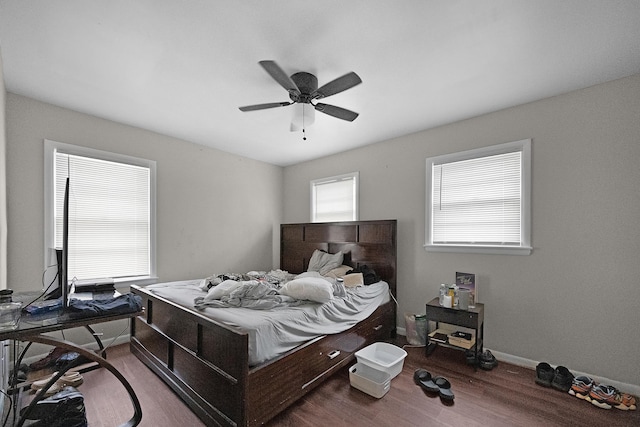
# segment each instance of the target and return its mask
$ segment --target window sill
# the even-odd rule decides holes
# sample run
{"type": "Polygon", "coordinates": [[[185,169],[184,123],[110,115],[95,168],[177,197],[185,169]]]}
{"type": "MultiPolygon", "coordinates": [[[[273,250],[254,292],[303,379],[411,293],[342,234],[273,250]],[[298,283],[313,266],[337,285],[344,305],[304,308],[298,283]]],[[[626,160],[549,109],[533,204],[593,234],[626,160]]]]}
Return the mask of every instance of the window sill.
{"type": "Polygon", "coordinates": [[[432,252],[468,253],[469,253],[503,255],[530,255],[533,248],[529,246],[512,247],[494,246],[476,246],[454,245],[440,245],[424,244],[425,251],[432,252]]]}

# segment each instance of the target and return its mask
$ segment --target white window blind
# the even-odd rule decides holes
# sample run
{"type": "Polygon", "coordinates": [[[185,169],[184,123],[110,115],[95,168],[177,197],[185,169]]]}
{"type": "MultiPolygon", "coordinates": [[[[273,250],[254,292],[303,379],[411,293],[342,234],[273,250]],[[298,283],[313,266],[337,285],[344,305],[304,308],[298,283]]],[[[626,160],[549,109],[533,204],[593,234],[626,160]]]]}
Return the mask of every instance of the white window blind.
{"type": "Polygon", "coordinates": [[[55,247],[62,247],[62,224],[64,189],[67,176],[70,182],[68,277],[82,280],[107,277],[118,278],[151,275],[151,172],[149,167],[103,160],[55,151],[54,179],[55,197],[55,247]]]}
{"type": "Polygon", "coordinates": [[[529,249],[529,171],[527,165],[529,161],[529,139],[468,152],[428,159],[428,182],[427,249],[441,247],[457,248],[464,247],[489,248],[522,248],[529,249]]]}
{"type": "Polygon", "coordinates": [[[357,181],[358,173],[348,174],[311,181],[312,211],[311,222],[353,221],[357,219],[357,191],[358,185],[357,181]]]}
{"type": "Polygon", "coordinates": [[[433,243],[450,243],[519,245],[521,226],[520,216],[521,174],[520,168],[521,152],[517,152],[437,165],[433,166],[433,243]]]}

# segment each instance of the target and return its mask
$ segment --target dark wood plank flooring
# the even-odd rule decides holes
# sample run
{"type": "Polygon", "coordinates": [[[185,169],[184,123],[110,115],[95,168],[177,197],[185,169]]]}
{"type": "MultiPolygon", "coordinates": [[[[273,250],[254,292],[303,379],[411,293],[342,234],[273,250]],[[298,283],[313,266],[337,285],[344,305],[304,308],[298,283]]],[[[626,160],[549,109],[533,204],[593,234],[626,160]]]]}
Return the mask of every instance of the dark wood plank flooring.
{"type": "MultiPolygon", "coordinates": [[[[491,371],[475,370],[465,363],[464,352],[440,347],[429,357],[425,357],[423,348],[405,348],[408,353],[402,373],[392,381],[390,390],[382,399],[377,399],[350,387],[348,372],[345,368],[273,420],[268,426],[367,426],[588,426],[604,425],[613,426],[640,426],[640,411],[603,410],[568,394],[536,385],[533,370],[502,363],[491,371]],[[435,375],[442,375],[449,379],[456,397],[454,404],[446,405],[438,398],[425,394],[413,381],[413,372],[418,368],[423,368],[435,375]]],[[[129,351],[128,344],[110,348],[108,360],[122,372],[136,391],[143,409],[143,420],[140,426],[195,427],[203,425],[182,401],[129,351]]],[[[132,414],[131,406],[122,386],[105,369],[84,373],[85,383],[79,387],[85,397],[90,427],[116,426],[130,418],[132,414]]]]}

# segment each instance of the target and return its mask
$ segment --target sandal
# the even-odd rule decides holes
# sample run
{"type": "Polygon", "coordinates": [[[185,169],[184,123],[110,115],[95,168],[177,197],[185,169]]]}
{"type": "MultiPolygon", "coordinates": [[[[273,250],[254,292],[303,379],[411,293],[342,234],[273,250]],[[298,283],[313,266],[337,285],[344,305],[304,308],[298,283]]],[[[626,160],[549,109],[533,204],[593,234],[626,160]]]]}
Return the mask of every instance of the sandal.
{"type": "Polygon", "coordinates": [[[414,382],[418,385],[419,385],[424,389],[428,391],[425,386],[425,383],[431,381],[432,378],[431,373],[423,369],[417,369],[414,373],[414,382]]]}
{"type": "Polygon", "coordinates": [[[445,378],[441,376],[436,376],[430,380],[423,383],[423,388],[428,391],[434,393],[438,393],[442,399],[451,401],[455,398],[454,394],[451,390],[451,385],[449,381],[445,378]]]}
{"type": "Polygon", "coordinates": [[[451,389],[451,384],[446,378],[442,377],[436,377],[435,380],[436,385],[439,387],[439,395],[441,399],[448,401],[453,401],[455,397],[454,393],[451,389]]]}
{"type": "Polygon", "coordinates": [[[450,382],[445,378],[441,376],[432,377],[431,373],[423,369],[417,369],[414,373],[414,382],[426,391],[430,393],[438,393],[442,400],[453,401],[455,397],[452,391],[450,382]]]}

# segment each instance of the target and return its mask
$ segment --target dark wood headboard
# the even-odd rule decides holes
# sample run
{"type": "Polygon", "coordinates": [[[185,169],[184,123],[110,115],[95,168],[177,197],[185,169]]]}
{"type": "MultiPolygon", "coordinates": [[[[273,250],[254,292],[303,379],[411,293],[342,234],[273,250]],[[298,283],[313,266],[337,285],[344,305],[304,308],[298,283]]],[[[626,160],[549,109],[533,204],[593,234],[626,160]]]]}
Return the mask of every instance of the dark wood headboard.
{"type": "Polygon", "coordinates": [[[355,267],[366,265],[374,269],[380,278],[388,283],[394,296],[397,296],[396,289],[397,261],[396,257],[397,243],[397,220],[376,220],[374,221],[359,221],[324,223],[282,224],[280,232],[280,268],[294,274],[298,274],[307,270],[309,260],[316,249],[322,250],[330,253],[341,251],[345,254],[343,264],[355,267]]]}

